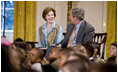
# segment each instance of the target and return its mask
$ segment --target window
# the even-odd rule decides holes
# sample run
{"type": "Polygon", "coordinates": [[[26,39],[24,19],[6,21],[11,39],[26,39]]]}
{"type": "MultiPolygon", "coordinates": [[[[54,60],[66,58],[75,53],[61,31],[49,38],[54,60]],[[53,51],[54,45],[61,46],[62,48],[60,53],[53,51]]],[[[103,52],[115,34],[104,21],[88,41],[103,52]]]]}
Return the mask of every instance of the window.
{"type": "Polygon", "coordinates": [[[1,36],[3,36],[4,20],[4,16],[3,18],[4,14],[5,16],[5,35],[8,41],[9,40],[11,43],[13,40],[13,31],[14,17],[14,1],[8,1],[4,2],[6,1],[1,1],[1,36]],[[4,13],[4,8],[5,10],[5,14],[4,13]],[[4,3],[5,3],[5,4],[4,5],[4,3]]]}

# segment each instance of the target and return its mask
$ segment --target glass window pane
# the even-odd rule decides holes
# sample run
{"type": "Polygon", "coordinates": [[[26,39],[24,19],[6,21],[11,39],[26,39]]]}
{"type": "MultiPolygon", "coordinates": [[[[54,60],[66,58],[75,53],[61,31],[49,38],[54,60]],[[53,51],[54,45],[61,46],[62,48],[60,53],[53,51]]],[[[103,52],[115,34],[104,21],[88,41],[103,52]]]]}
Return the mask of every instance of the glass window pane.
{"type": "Polygon", "coordinates": [[[6,8],[14,8],[14,1],[6,1],[6,8]]]}
{"type": "Polygon", "coordinates": [[[3,4],[5,4],[3,2],[5,1],[1,1],[1,8],[3,8],[3,4]]]}
{"type": "Polygon", "coordinates": [[[6,10],[5,19],[5,30],[13,30],[14,17],[14,10],[6,10]]]}
{"type": "Polygon", "coordinates": [[[3,9],[1,9],[1,30],[3,30],[3,9]]]}

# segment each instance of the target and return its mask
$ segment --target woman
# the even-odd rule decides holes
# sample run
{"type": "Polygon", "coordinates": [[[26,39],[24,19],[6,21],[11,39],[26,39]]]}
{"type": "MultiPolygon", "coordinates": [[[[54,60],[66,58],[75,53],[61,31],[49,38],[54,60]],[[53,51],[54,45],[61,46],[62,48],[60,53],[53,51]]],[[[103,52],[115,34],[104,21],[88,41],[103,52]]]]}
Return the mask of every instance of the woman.
{"type": "Polygon", "coordinates": [[[48,7],[44,9],[42,15],[43,19],[47,22],[39,28],[39,34],[38,47],[41,47],[41,49],[47,49],[48,47],[53,45],[54,46],[59,43],[62,39],[63,35],[62,37],[62,27],[56,24],[55,19],[56,15],[56,11],[52,8],[50,7],[48,7]]]}

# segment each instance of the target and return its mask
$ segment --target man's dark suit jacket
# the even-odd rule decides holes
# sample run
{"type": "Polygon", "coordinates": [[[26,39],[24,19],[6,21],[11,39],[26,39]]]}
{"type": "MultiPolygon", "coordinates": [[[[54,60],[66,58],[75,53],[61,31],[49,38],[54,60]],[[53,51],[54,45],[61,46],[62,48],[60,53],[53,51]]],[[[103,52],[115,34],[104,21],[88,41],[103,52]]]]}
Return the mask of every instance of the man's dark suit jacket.
{"type": "MultiPolygon", "coordinates": [[[[80,27],[78,31],[76,42],[76,44],[85,44],[85,43],[93,41],[93,36],[95,35],[95,31],[93,27],[91,26],[93,25],[91,25],[84,20],[82,21],[84,22],[82,22],[80,27]]],[[[69,40],[71,34],[75,26],[74,24],[69,24],[67,28],[67,30],[66,34],[64,38],[60,43],[62,46],[60,47],[64,48],[62,47],[67,47],[69,40]]]]}

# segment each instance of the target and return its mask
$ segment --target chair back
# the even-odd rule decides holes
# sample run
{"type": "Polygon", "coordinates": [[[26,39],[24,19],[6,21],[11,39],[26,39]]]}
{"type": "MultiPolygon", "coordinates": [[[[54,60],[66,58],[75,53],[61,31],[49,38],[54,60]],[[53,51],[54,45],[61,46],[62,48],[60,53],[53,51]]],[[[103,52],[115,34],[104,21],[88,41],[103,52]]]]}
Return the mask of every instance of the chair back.
{"type": "Polygon", "coordinates": [[[104,59],[105,51],[106,45],[107,33],[106,32],[104,33],[95,33],[95,35],[93,39],[93,41],[98,43],[100,46],[100,57],[104,59]]]}

